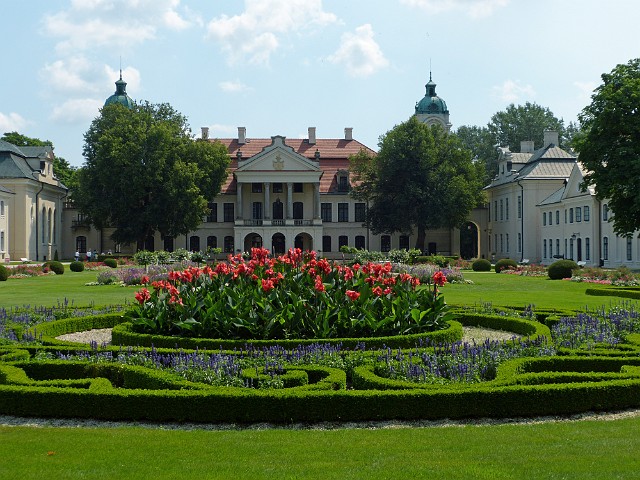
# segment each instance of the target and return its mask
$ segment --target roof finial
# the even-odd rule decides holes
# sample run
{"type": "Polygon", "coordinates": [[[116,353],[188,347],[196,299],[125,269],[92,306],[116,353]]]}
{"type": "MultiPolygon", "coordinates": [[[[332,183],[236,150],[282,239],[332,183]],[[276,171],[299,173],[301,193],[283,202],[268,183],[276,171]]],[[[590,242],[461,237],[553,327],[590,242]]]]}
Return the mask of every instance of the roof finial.
{"type": "Polygon", "coordinates": [[[122,80],[122,66],[121,55],[120,58],[120,80],[122,80]]]}
{"type": "Polygon", "coordinates": [[[431,58],[429,59],[430,67],[430,83],[432,80],[432,73],[431,62],[431,58]]]}

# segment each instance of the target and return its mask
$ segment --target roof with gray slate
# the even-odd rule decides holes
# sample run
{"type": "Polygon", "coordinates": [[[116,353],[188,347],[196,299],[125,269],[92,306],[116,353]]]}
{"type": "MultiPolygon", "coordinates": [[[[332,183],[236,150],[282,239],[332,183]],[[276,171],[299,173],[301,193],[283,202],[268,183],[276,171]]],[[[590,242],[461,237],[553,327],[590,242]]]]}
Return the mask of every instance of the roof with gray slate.
{"type": "Polygon", "coordinates": [[[31,168],[25,158],[34,156],[38,157],[41,155],[33,155],[39,152],[45,152],[52,147],[18,147],[8,142],[0,140],[0,178],[22,178],[35,179],[34,173],[38,173],[31,168]],[[28,149],[28,152],[23,151],[28,149]]]}

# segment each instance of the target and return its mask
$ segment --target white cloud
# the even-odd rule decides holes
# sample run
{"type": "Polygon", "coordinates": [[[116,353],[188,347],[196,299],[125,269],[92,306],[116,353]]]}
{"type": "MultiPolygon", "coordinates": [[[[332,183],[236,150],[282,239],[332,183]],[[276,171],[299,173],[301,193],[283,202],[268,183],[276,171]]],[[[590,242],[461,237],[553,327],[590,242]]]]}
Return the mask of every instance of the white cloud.
{"type": "Polygon", "coordinates": [[[54,107],[51,117],[52,120],[65,123],[76,124],[83,124],[92,120],[97,116],[105,101],[101,101],[90,98],[85,98],[83,99],[71,99],[58,106],[54,107]]]}
{"type": "Polygon", "coordinates": [[[505,7],[511,0],[399,0],[404,4],[422,9],[429,13],[436,14],[451,11],[460,11],[474,18],[479,18],[486,17],[492,14],[495,9],[505,7]]]}
{"type": "Polygon", "coordinates": [[[237,133],[237,128],[236,126],[220,124],[213,124],[209,126],[209,138],[229,138],[234,137],[237,133]]]}
{"type": "Polygon", "coordinates": [[[242,93],[249,92],[253,90],[252,88],[238,81],[222,81],[224,82],[219,82],[218,86],[222,91],[232,93],[242,93]]]}
{"type": "Polygon", "coordinates": [[[531,85],[523,85],[518,82],[520,81],[514,81],[508,78],[502,85],[493,87],[492,90],[494,96],[504,101],[512,103],[515,102],[523,97],[527,97],[529,98],[535,96],[535,91],[531,85]]]}
{"type": "Polygon", "coordinates": [[[189,9],[180,9],[180,0],[73,0],[70,8],[44,17],[45,32],[51,36],[60,39],[56,45],[58,53],[69,54],[104,46],[125,48],[155,38],[158,29],[164,27],[174,30],[184,30],[198,21],[189,9]],[[179,10],[185,11],[184,16],[179,10]]]}
{"type": "Polygon", "coordinates": [[[280,47],[282,38],[291,33],[302,33],[314,27],[319,27],[338,22],[336,15],[323,11],[322,0],[245,0],[245,11],[238,15],[232,16],[222,15],[211,20],[207,27],[208,37],[219,43],[231,63],[246,61],[255,64],[268,64],[271,55],[280,47]]]}
{"type": "Polygon", "coordinates": [[[356,28],[355,33],[348,32],[342,35],[341,44],[334,54],[329,56],[328,60],[336,64],[341,64],[345,66],[349,75],[356,77],[366,77],[385,67],[389,64],[376,41],[373,39],[374,33],[370,24],[365,24],[356,28]]]}
{"type": "Polygon", "coordinates": [[[7,114],[0,112],[0,134],[15,131],[19,132],[23,131],[26,126],[30,123],[19,114],[14,112],[7,114]]]}

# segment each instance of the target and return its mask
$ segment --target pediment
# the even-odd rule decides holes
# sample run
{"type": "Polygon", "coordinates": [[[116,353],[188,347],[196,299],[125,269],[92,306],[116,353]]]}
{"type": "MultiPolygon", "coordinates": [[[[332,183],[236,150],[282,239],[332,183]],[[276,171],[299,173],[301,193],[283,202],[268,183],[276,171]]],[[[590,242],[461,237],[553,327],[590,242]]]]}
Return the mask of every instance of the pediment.
{"type": "Polygon", "coordinates": [[[285,137],[280,136],[276,136],[272,138],[272,144],[266,147],[259,153],[239,163],[236,173],[249,172],[282,172],[293,171],[298,172],[321,173],[319,163],[295,152],[292,148],[284,143],[285,137]]]}
{"type": "Polygon", "coordinates": [[[577,197],[594,194],[592,187],[588,188],[586,193],[580,189],[580,185],[583,181],[584,177],[584,173],[577,162],[572,169],[570,176],[567,180],[567,184],[563,195],[563,199],[577,197]]]}

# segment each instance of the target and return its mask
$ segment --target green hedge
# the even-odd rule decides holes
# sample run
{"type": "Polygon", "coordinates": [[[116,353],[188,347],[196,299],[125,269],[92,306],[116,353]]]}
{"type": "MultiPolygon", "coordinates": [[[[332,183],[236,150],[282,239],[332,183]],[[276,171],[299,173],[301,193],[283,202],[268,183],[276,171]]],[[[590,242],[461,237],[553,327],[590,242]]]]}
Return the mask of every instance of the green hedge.
{"type": "Polygon", "coordinates": [[[77,345],[77,343],[58,340],[55,337],[66,334],[94,329],[111,328],[124,321],[122,314],[118,313],[100,315],[68,318],[50,322],[42,323],[28,330],[29,335],[30,333],[35,338],[41,340],[44,345],[77,345]]]}
{"type": "Polygon", "coordinates": [[[249,344],[259,348],[277,345],[287,348],[293,348],[299,345],[307,345],[319,343],[340,344],[345,348],[352,349],[363,343],[369,348],[388,346],[395,348],[412,348],[427,341],[435,343],[448,343],[460,340],[463,334],[461,325],[455,321],[450,321],[448,328],[441,330],[419,334],[382,337],[361,338],[315,339],[245,340],[210,339],[177,337],[146,334],[133,332],[131,323],[122,323],[114,327],[112,333],[112,345],[125,345],[147,347],[195,349],[203,349],[214,350],[219,349],[230,350],[242,348],[249,344]]]}
{"type": "Polygon", "coordinates": [[[640,291],[631,289],[619,288],[588,288],[585,290],[585,294],[595,296],[610,296],[635,299],[640,299],[640,291]]]}
{"type": "Polygon", "coordinates": [[[466,326],[477,326],[516,333],[517,334],[534,338],[540,336],[544,336],[551,340],[551,335],[549,327],[539,322],[520,318],[497,315],[487,315],[461,311],[457,312],[456,320],[466,326]]]}
{"type": "MultiPolygon", "coordinates": [[[[358,421],[388,419],[430,419],[476,417],[500,417],[568,414],[597,410],[615,410],[640,406],[640,381],[631,370],[618,375],[598,374],[575,376],[588,382],[556,383],[562,376],[550,374],[545,384],[505,385],[497,381],[465,387],[435,386],[394,390],[306,390],[302,387],[280,390],[259,390],[232,388],[173,389],[169,390],[113,388],[113,378],[93,379],[88,382],[76,377],[74,386],[53,386],[35,382],[31,385],[0,385],[0,413],[9,415],[66,417],[123,420],[223,422],[271,422],[275,423],[337,421],[358,421]]],[[[637,366],[640,358],[594,360],[582,357],[561,364],[550,361],[547,365],[588,371],[595,364],[606,372],[621,372],[624,365],[637,366]]],[[[34,372],[24,364],[0,365],[1,378],[10,378],[25,381],[19,370],[34,372]]],[[[542,368],[547,359],[530,359],[519,364],[515,377],[542,368]]],[[[119,375],[101,365],[96,373],[120,379],[119,375]]],[[[79,367],[63,367],[70,371],[79,367]]],[[[45,367],[50,368],[53,362],[48,362],[45,367]]],[[[48,379],[58,382],[62,379],[48,379]]]]}

